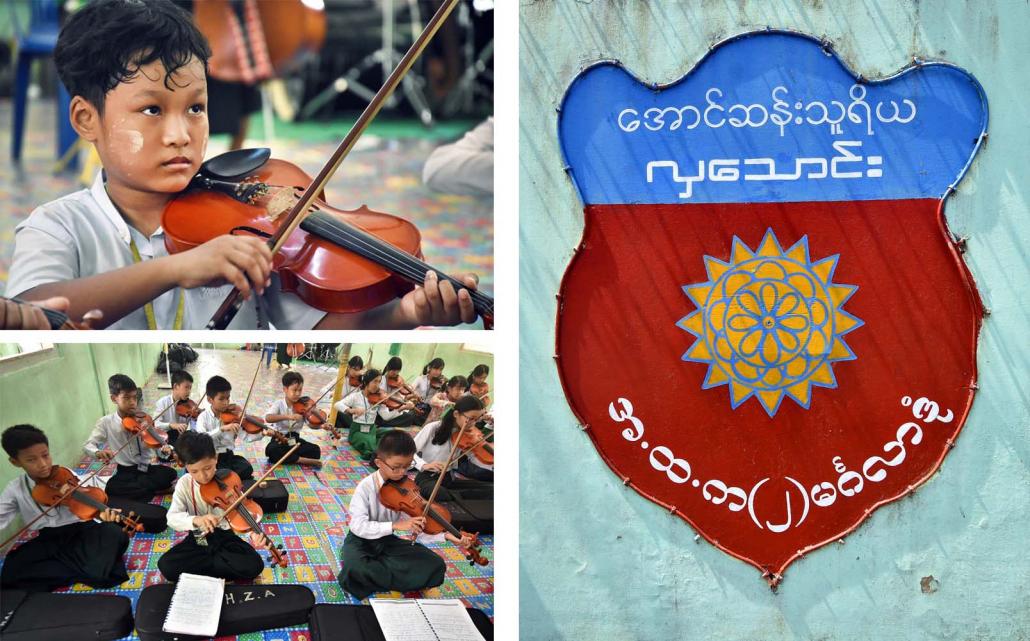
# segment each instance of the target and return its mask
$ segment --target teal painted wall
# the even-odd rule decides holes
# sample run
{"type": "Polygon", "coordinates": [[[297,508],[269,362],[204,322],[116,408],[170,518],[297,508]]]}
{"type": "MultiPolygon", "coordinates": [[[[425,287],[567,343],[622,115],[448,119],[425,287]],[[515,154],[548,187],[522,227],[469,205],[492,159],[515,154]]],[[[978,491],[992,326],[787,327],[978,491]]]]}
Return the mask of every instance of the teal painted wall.
{"type": "MultiPolygon", "coordinates": [[[[117,373],[127,374],[140,386],[144,385],[156,365],[162,344],[57,344],[53,350],[28,354],[0,362],[0,430],[16,424],[30,423],[45,431],[50,442],[50,450],[55,464],[70,465],[76,463],[82,454],[82,447],[98,418],[112,411],[113,406],[107,391],[107,377],[117,373]]],[[[4,452],[0,469],[0,489],[21,472],[10,465],[4,452]]],[[[0,539],[13,532],[19,524],[0,534],[0,539]]]]}
{"type": "Polygon", "coordinates": [[[774,1],[561,2],[520,2],[520,226],[521,276],[520,614],[522,639],[818,639],[823,640],[1030,639],[1030,399],[1026,385],[1030,371],[1030,304],[1024,293],[1030,272],[1030,198],[1028,80],[1030,8],[1024,0],[981,2],[774,1]],[[936,476],[907,499],[881,508],[843,544],[822,549],[791,565],[777,594],[770,591],[756,570],[703,542],[694,544],[692,528],[621,485],[577,426],[561,392],[553,362],[555,300],[559,279],[582,233],[582,205],[564,173],[556,139],[556,106],[572,78],[589,62],[615,57],[645,81],[667,82],[683,76],[717,40],[768,26],[827,36],[851,68],[871,78],[895,72],[914,56],[948,60],[970,71],[984,85],[990,104],[990,140],[946,207],[951,230],[969,239],[965,258],[992,313],[983,327],[978,355],[981,388],[959,440],[936,476]],[[920,579],[931,574],[939,583],[936,593],[922,593],[920,579]]]}

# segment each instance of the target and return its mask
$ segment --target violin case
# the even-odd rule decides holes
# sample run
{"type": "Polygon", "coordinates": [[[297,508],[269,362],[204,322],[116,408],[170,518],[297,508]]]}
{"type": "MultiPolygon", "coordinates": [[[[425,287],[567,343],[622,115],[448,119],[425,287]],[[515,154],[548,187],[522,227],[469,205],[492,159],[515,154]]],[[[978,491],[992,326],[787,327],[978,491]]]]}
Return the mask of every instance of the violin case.
{"type": "Polygon", "coordinates": [[[475,500],[460,498],[455,498],[448,501],[442,501],[438,502],[451,513],[451,523],[457,528],[471,533],[486,534],[492,534],[494,530],[493,525],[494,500],[475,500]]]}
{"type": "MultiPolygon", "coordinates": [[[[229,636],[306,624],[316,596],[304,585],[279,584],[255,585],[239,584],[227,584],[216,636],[229,636]]],[[[136,631],[142,641],[172,641],[201,640],[207,637],[166,633],[162,630],[176,584],[167,583],[148,586],[141,592],[136,609],[136,631]]]]}
{"type": "Polygon", "coordinates": [[[99,641],[119,639],[131,634],[133,627],[132,603],[127,597],[114,595],[86,595],[39,592],[30,593],[20,590],[5,590],[0,593],[0,637],[5,641],[99,641]]]}
{"type": "MultiPolygon", "coordinates": [[[[289,493],[282,481],[270,478],[265,481],[266,486],[256,488],[249,496],[262,508],[263,513],[277,513],[287,511],[289,500],[289,493]]],[[[254,484],[254,478],[243,481],[244,492],[254,484]]]]}
{"type": "Polygon", "coordinates": [[[145,503],[125,498],[108,496],[108,507],[121,509],[124,514],[131,512],[135,513],[147,533],[160,533],[167,529],[167,511],[164,507],[151,503],[145,503]]]}
{"type": "MultiPolygon", "coordinates": [[[[311,611],[309,625],[312,641],[386,641],[372,607],[368,605],[330,604],[317,604],[311,611]]],[[[493,624],[483,611],[473,608],[467,609],[474,624],[486,641],[493,641],[493,624]]]]}

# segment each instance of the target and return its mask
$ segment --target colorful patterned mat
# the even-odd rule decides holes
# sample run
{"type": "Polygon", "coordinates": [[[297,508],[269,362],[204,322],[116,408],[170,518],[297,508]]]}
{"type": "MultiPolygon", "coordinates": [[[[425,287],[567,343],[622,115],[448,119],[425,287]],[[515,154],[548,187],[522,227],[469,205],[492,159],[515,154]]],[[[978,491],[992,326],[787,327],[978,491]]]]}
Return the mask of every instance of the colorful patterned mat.
{"type": "MultiPolygon", "coordinates": [[[[330,449],[327,433],[305,429],[301,437],[322,447],[323,467],[317,471],[297,466],[280,467],[272,474],[290,490],[289,511],[266,516],[270,534],[285,547],[291,564],[286,569],[267,567],[255,583],[302,583],[311,589],[318,603],[362,603],[343,591],[335,579],[340,567],[339,553],[347,530],[347,506],[356,485],[371,472],[344,439],[338,449],[330,449]]],[[[482,536],[483,553],[491,562],[485,566],[470,565],[456,547],[447,543],[429,545],[447,564],[446,580],[440,587],[413,593],[377,593],[375,597],[459,598],[467,607],[479,608],[493,618],[493,536],[482,536]]],[[[184,536],[169,529],[159,534],[136,533],[125,556],[130,580],[115,589],[95,592],[122,595],[131,599],[134,607],[143,587],[165,581],[158,570],[157,559],[184,536]]],[[[260,353],[256,352],[221,350],[198,350],[199,359],[186,369],[194,376],[193,399],[200,399],[205,381],[215,374],[227,377],[233,385],[232,399],[242,405],[260,353]]],[[[247,412],[262,415],[282,396],[281,371],[274,366],[270,370],[261,364],[247,412]]],[[[295,361],[291,368],[305,376],[305,393],[316,399],[326,387],[335,381],[336,368],[295,361]]],[[[288,627],[221,639],[298,641],[310,639],[307,627],[288,627]]],[[[270,466],[264,455],[265,439],[235,449],[252,463],[256,478],[270,466]]],[[[144,387],[144,407],[149,411],[157,399],[171,392],[157,387],[168,379],[163,375],[153,375],[144,387]]],[[[84,457],[75,471],[81,475],[91,471],[100,465],[84,457]]],[[[61,592],[88,593],[95,591],[81,583],[61,592]]],[[[170,506],[171,496],[156,497],[153,503],[170,506]]],[[[328,411],[331,392],[319,406],[328,411]]]]}
{"type": "MultiPolygon", "coordinates": [[[[422,139],[389,139],[366,134],[338,170],[326,189],[329,204],[340,209],[353,209],[365,204],[374,210],[394,214],[408,219],[417,226],[422,236],[422,250],[428,263],[449,274],[478,273],[483,290],[493,293],[493,202],[468,197],[437,194],[421,183],[422,167],[429,154],[441,141],[422,139]]],[[[82,188],[74,173],[54,174],[55,153],[53,101],[39,100],[29,104],[21,167],[9,162],[11,132],[7,126],[0,126],[0,201],[6,204],[0,212],[0,291],[4,290],[14,249],[14,229],[35,207],[82,188]]],[[[336,139],[314,141],[280,137],[271,145],[259,138],[248,139],[247,146],[271,146],[276,157],[291,160],[313,177],[338,144],[336,139]]],[[[211,140],[208,150],[209,157],[226,150],[226,136],[211,140]]],[[[11,123],[11,100],[0,100],[0,123],[11,123]]],[[[346,128],[328,121],[324,128],[345,132],[346,128]]],[[[251,127],[252,136],[261,136],[261,129],[251,127]]]]}

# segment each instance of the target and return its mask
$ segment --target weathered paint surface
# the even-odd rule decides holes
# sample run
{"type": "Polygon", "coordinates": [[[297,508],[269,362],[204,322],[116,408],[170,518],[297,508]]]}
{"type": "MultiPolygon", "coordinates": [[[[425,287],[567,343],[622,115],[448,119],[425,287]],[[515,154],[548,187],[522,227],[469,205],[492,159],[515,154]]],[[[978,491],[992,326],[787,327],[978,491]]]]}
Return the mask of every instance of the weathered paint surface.
{"type": "Polygon", "coordinates": [[[1030,558],[1024,545],[1030,530],[1030,399],[1023,383],[1030,374],[1030,305],[1022,294],[1030,274],[1028,199],[1026,73],[1030,11],[1025,2],[951,3],[932,6],[905,3],[713,2],[617,3],[523,2],[520,43],[521,321],[521,633],[525,639],[663,638],[744,639],[1030,639],[1030,558]],[[945,208],[952,233],[968,238],[965,258],[991,315],[985,321],[977,354],[981,388],[963,433],[938,475],[908,498],[880,509],[842,544],[824,548],[796,562],[777,593],[771,593],[750,567],[695,539],[691,527],[620,485],[577,426],[559,387],[553,362],[555,298],[561,275],[582,235],[582,205],[561,167],[555,109],[570,82],[584,66],[601,59],[616,59],[647,82],[665,83],[683,76],[716,41],[768,25],[827,37],[851,68],[870,78],[893,74],[913,57],[948,60],[965,68],[982,83],[992,105],[989,143],[945,208]]]}

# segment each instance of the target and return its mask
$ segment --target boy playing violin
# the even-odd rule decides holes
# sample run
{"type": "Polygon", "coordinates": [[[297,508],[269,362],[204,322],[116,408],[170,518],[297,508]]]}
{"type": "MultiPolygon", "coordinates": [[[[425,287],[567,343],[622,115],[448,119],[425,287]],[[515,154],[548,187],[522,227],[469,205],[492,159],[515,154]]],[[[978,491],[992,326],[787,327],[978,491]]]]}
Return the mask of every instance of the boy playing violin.
{"type": "Polygon", "coordinates": [[[158,559],[158,567],[164,577],[174,583],[183,572],[233,580],[251,581],[263,571],[264,561],[254,548],[263,546],[256,532],[251,535],[253,546],[231,531],[228,521],[222,517],[224,510],[212,506],[203,499],[200,488],[214,479],[219,468],[214,443],[209,435],[193,432],[184,432],[177,442],[176,451],[187,472],[177,482],[168,514],[168,523],[174,530],[190,532],[186,537],[158,559]]]}
{"type": "Polygon", "coordinates": [[[230,395],[231,385],[228,380],[220,376],[213,376],[207,382],[205,392],[209,406],[199,415],[196,425],[197,431],[209,435],[213,441],[217,454],[217,468],[233,470],[243,480],[253,479],[253,468],[247,460],[233,452],[236,438],[241,429],[241,424],[237,421],[223,424],[222,415],[231,405],[230,395]]]}
{"type": "MultiPolygon", "coordinates": [[[[157,494],[170,493],[178,473],[168,466],[156,464],[157,450],[146,445],[140,435],[128,431],[123,424],[123,418],[135,416],[139,398],[139,390],[132,379],[122,374],[115,374],[108,379],[109,395],[116,407],[116,411],[99,419],[84,447],[85,453],[107,463],[113,460],[117,465],[117,472],[108,480],[105,490],[110,496],[148,502],[157,494]]],[[[160,450],[163,455],[169,455],[172,449],[166,443],[160,450]]]]}
{"type": "Polygon", "coordinates": [[[189,429],[191,424],[195,423],[195,419],[179,416],[176,411],[177,402],[188,400],[192,390],[193,380],[192,376],[184,370],[179,370],[171,374],[172,393],[159,399],[156,403],[153,416],[156,426],[167,434],[168,443],[174,446],[180,434],[189,429]]]}
{"type": "MultiPolygon", "coordinates": [[[[4,560],[0,584],[5,589],[20,589],[30,591],[47,591],[81,582],[96,588],[112,588],[128,580],[123,556],[129,544],[128,536],[119,526],[109,523],[118,519],[117,510],[108,509],[99,513],[98,521],[82,521],[64,504],[52,509],[29,527],[40,532],[37,536],[11,551],[4,560]]],[[[5,429],[0,440],[11,464],[24,470],[26,474],[12,480],[0,495],[0,531],[19,515],[26,524],[48,510],[33,499],[32,490],[39,481],[49,478],[53,469],[48,440],[43,431],[31,425],[16,425],[5,429]]]]}
{"type": "Polygon", "coordinates": [[[319,446],[306,441],[300,438],[299,429],[304,425],[304,416],[294,411],[293,406],[302,397],[304,381],[302,375],[293,371],[287,371],[282,378],[284,398],[276,401],[269,409],[264,419],[269,427],[284,435],[287,442],[280,442],[275,439],[270,439],[265,452],[270,461],[278,461],[295,444],[299,443],[300,447],[283,462],[288,464],[293,463],[315,466],[321,466],[320,456],[321,452],[319,446]]]}
{"type": "Polygon", "coordinates": [[[258,320],[253,294],[263,297],[266,319],[279,329],[411,328],[420,325],[447,325],[473,321],[476,316],[469,290],[475,288],[476,278],[467,274],[462,280],[468,289],[457,290],[430,270],[422,285],[400,299],[357,314],[327,314],[282,291],[279,276],[272,271],[272,254],[264,239],[247,234],[219,236],[183,253],[168,255],[161,217],[168,203],[192,181],[204,159],[208,140],[207,70],[210,48],[188,14],[167,0],[95,0],[73,14],[60,32],[54,55],[59,77],[71,94],[70,121],[77,134],[94,146],[104,168],[91,187],[43,205],[16,227],[15,248],[6,294],[35,302],[61,295],[70,301],[69,315],[76,319],[94,307],[102,311],[104,317],[96,326],[121,329],[202,329],[235,286],[247,301],[229,328],[253,328],[258,320]]]}
{"type": "Polygon", "coordinates": [[[425,516],[410,517],[385,507],[380,502],[379,493],[386,481],[399,481],[405,478],[415,456],[415,443],[409,434],[400,430],[390,430],[382,434],[376,453],[375,464],[378,470],[362,480],[355,489],[348,508],[350,515],[349,530],[342,548],[342,569],[338,577],[339,584],[355,598],[364,599],[376,591],[412,591],[435,587],[443,583],[446,567],[442,558],[424,546],[398,537],[393,532],[406,530],[418,535],[422,542],[446,540],[466,548],[472,543],[468,534],[459,539],[447,532],[430,536],[421,533],[426,523],[425,516]]]}

